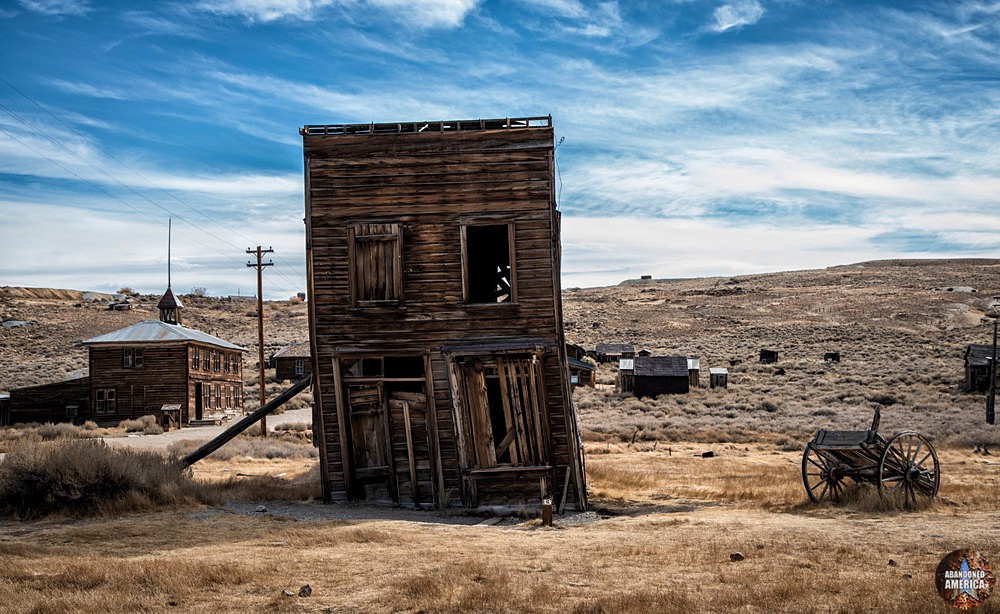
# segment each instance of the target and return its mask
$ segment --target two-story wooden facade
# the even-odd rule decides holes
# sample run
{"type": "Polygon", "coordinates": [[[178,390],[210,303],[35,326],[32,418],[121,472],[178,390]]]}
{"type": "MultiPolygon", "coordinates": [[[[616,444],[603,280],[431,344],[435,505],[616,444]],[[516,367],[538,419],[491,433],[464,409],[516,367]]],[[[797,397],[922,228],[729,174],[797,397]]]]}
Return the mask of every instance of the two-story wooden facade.
{"type": "Polygon", "coordinates": [[[535,504],[549,496],[559,505],[586,506],[584,467],[566,364],[560,288],[560,223],[553,186],[553,131],[550,117],[395,124],[307,126],[302,129],[305,161],[308,288],[315,399],[324,494],[327,501],[368,500],[420,506],[461,504],[467,506],[535,504]]]}

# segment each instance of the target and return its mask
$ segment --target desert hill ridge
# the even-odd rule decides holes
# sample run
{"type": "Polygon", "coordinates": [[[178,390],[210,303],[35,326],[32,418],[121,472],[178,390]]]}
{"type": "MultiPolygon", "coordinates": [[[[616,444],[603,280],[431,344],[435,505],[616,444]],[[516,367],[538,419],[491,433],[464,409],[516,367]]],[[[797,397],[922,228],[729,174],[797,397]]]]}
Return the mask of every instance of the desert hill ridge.
{"type": "MultiPolygon", "coordinates": [[[[570,288],[562,293],[566,341],[592,348],[598,342],[631,342],[656,354],[700,357],[705,386],[708,367],[730,368],[730,389],[725,393],[703,390],[685,396],[644,403],[605,391],[578,391],[577,399],[586,438],[628,437],[640,429],[640,437],[738,441],[753,439],[760,432],[781,432],[804,438],[818,426],[842,423],[860,427],[870,421],[873,404],[883,405],[886,428],[916,428],[955,442],[979,441],[983,395],[963,392],[963,352],[968,343],[989,343],[992,331],[988,315],[991,298],[1000,294],[1000,259],[951,259],[947,260],[877,261],[812,270],[639,283],[595,288],[570,288]],[[756,363],[760,349],[778,350],[785,375],[777,375],[774,366],[756,363]],[[840,364],[824,364],[823,353],[836,351],[843,357],[840,364]]],[[[141,296],[131,311],[111,312],[101,302],[81,303],[74,298],[40,298],[13,296],[0,289],[0,319],[32,322],[28,326],[0,328],[0,390],[61,380],[88,365],[81,341],[156,316],[156,297],[141,296]]],[[[247,366],[256,363],[256,307],[220,298],[185,296],[184,323],[247,348],[247,366]]],[[[308,337],[306,304],[274,301],[265,303],[265,353],[308,337]]],[[[613,382],[613,370],[605,366],[598,377],[605,382],[613,382]]]]}

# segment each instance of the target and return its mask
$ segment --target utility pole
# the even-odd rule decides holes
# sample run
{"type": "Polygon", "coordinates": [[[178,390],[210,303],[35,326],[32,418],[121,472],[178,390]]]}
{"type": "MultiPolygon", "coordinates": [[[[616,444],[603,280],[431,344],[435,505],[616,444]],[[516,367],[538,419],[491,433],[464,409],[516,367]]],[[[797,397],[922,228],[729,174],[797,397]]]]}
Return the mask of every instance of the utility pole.
{"type": "MultiPolygon", "coordinates": [[[[247,247],[246,254],[256,255],[256,262],[248,262],[246,266],[257,269],[257,300],[258,322],[258,345],[260,389],[260,407],[264,407],[266,403],[264,350],[263,338],[262,275],[263,268],[267,266],[273,266],[273,261],[262,262],[263,253],[273,253],[273,249],[269,248],[264,250],[258,245],[255,250],[247,247]]],[[[267,438],[266,416],[262,416],[260,421],[261,425],[261,436],[267,438]]]]}
{"type": "Polygon", "coordinates": [[[986,407],[986,422],[991,425],[995,423],[996,378],[998,351],[997,344],[998,318],[993,318],[994,325],[993,338],[992,355],[990,363],[990,384],[986,407]]]}

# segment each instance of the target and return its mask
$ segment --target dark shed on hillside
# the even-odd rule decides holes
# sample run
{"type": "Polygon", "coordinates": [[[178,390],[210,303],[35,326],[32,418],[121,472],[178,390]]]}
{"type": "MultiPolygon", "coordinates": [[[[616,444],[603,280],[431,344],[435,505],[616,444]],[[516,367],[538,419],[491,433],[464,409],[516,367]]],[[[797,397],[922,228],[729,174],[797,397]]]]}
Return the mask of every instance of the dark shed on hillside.
{"type": "Polygon", "coordinates": [[[990,383],[990,364],[992,360],[993,350],[993,345],[970,344],[967,348],[965,354],[965,391],[984,392],[988,391],[990,383]]]}
{"type": "Polygon", "coordinates": [[[759,362],[762,364],[770,364],[778,362],[778,351],[774,350],[760,349],[760,355],[759,362]]]}
{"type": "Polygon", "coordinates": [[[0,426],[5,426],[10,424],[10,395],[5,393],[0,393],[0,426]]]}
{"type": "Polygon", "coordinates": [[[689,392],[689,375],[687,358],[682,356],[637,357],[634,361],[634,381],[633,390],[636,397],[651,397],[663,394],[683,394],[689,392]]]}
{"type": "Polygon", "coordinates": [[[635,349],[633,344],[619,343],[598,343],[596,347],[597,360],[601,363],[615,362],[621,359],[631,359],[635,357],[635,349]]]}

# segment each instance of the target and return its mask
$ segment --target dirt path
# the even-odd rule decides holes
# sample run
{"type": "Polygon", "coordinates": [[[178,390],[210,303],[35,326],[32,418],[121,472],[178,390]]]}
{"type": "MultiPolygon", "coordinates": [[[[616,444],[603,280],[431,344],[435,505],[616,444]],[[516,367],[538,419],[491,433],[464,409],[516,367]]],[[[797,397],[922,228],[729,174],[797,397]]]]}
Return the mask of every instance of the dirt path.
{"type": "MultiPolygon", "coordinates": [[[[166,450],[172,443],[183,440],[202,441],[207,441],[222,433],[235,422],[230,421],[222,425],[191,427],[174,430],[158,435],[131,434],[125,437],[104,438],[105,443],[113,447],[128,447],[147,450],[166,450]]],[[[267,416],[268,429],[273,432],[275,426],[290,423],[311,423],[312,419],[310,408],[287,411],[279,415],[267,416]]],[[[259,433],[259,426],[253,425],[249,430],[256,429],[259,433]]]]}

